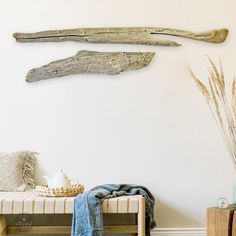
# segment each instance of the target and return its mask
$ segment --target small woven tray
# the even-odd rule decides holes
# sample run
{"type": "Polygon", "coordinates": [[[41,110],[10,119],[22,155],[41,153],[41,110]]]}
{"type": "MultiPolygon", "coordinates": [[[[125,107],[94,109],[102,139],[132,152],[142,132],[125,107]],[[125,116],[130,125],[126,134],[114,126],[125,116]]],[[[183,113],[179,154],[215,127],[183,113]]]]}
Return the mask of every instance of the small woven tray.
{"type": "Polygon", "coordinates": [[[82,185],[73,185],[69,188],[50,188],[43,186],[36,186],[36,187],[35,191],[39,194],[37,195],[48,197],[73,197],[83,193],[84,189],[84,186],[82,185]]]}

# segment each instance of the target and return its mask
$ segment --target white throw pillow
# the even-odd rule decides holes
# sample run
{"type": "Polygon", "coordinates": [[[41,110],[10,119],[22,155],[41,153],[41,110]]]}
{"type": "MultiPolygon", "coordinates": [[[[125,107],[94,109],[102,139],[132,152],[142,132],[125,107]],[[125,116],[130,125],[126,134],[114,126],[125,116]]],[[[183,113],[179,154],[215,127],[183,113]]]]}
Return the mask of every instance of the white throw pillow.
{"type": "Polygon", "coordinates": [[[20,151],[18,152],[0,153],[0,191],[20,191],[33,190],[35,187],[34,173],[35,169],[35,163],[36,159],[35,157],[37,153],[36,152],[24,151],[20,151]]]}

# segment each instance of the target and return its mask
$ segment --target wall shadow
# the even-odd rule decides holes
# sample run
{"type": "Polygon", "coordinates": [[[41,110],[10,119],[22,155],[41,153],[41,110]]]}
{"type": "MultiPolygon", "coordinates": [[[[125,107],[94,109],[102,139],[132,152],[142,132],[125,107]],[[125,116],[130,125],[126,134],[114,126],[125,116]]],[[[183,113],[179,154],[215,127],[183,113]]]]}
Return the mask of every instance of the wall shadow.
{"type": "Polygon", "coordinates": [[[166,228],[193,228],[204,227],[201,222],[198,221],[196,217],[192,217],[183,213],[179,211],[167,204],[163,201],[157,198],[156,197],[157,200],[155,208],[155,217],[157,225],[157,227],[166,228]]]}

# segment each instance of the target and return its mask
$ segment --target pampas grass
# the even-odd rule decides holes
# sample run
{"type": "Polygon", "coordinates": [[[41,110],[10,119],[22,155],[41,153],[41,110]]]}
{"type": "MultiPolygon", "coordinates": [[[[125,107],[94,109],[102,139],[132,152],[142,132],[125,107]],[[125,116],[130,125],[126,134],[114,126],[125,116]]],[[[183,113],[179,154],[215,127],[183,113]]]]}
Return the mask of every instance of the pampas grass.
{"type": "Polygon", "coordinates": [[[235,129],[236,123],[236,82],[234,77],[232,84],[231,94],[226,92],[225,85],[225,81],[223,69],[221,60],[218,68],[211,58],[208,58],[210,65],[209,73],[208,78],[208,84],[206,85],[199,80],[196,76],[191,69],[188,68],[190,75],[196,84],[198,88],[202,94],[208,106],[215,121],[220,132],[229,154],[233,162],[236,171],[236,127],[235,129]]]}

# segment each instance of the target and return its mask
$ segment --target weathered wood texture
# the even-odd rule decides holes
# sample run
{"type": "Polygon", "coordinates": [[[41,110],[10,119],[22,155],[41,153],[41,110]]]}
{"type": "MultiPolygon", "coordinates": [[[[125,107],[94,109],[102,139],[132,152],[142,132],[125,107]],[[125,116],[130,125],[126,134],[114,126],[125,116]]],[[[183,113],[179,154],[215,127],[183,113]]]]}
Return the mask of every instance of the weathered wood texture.
{"type": "Polygon", "coordinates": [[[29,71],[26,77],[26,82],[32,82],[36,81],[49,79],[57,77],[61,77],[69,75],[89,73],[94,74],[109,74],[111,75],[118,74],[125,71],[138,69],[148,66],[155,54],[154,52],[101,52],[89,51],[83,50],[78,52],[75,56],[55,61],[41,67],[33,69],[29,71]]]}
{"type": "Polygon", "coordinates": [[[75,29],[55,30],[45,31],[34,33],[14,33],[13,35],[17,42],[49,42],[72,41],[94,43],[101,43],[124,44],[140,44],[151,45],[174,46],[180,46],[181,44],[169,40],[163,39],[159,39],[152,36],[154,35],[161,34],[165,35],[169,35],[188,38],[199,40],[212,43],[219,43],[224,42],[228,34],[228,30],[226,29],[212,30],[204,32],[196,33],[182,30],[165,28],[143,27],[129,27],[127,28],[79,28],[75,29]]]}

